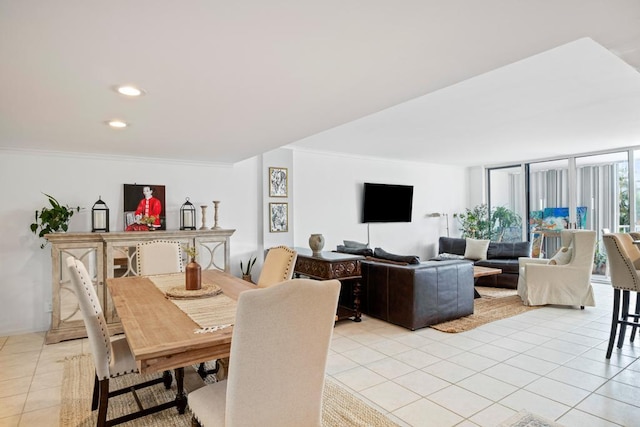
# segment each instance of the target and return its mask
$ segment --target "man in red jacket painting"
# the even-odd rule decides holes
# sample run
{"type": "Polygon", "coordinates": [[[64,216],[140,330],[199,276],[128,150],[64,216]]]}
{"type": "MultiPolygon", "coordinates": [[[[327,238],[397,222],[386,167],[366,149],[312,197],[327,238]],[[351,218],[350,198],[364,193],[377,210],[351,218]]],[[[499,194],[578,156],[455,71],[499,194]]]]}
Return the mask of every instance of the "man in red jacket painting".
{"type": "Polygon", "coordinates": [[[136,231],[140,230],[144,227],[143,223],[150,227],[159,228],[161,225],[160,218],[162,207],[160,200],[157,198],[153,197],[153,190],[148,186],[144,186],[143,189],[144,198],[139,203],[135,213],[135,223],[130,225],[125,229],[128,231],[136,231]],[[153,218],[153,222],[151,224],[143,219],[150,219],[153,218]]]}

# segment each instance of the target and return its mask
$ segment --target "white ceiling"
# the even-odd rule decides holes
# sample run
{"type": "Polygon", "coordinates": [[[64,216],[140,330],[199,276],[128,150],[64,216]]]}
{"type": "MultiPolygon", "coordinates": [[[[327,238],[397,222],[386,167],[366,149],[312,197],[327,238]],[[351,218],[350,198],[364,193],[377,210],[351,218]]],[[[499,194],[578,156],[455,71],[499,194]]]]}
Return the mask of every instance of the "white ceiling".
{"type": "Polygon", "coordinates": [[[640,51],[640,0],[561,0],[529,1],[515,0],[416,0],[230,1],[196,0],[185,2],[158,0],[91,2],[84,0],[0,0],[0,148],[45,150],[154,157],[232,163],[287,144],[306,149],[461,165],[491,164],[636,145],[640,145],[640,51]],[[112,91],[114,84],[134,83],[148,91],[141,99],[126,99],[112,91]],[[126,130],[111,130],[103,122],[118,117],[132,123],[126,130]]]}

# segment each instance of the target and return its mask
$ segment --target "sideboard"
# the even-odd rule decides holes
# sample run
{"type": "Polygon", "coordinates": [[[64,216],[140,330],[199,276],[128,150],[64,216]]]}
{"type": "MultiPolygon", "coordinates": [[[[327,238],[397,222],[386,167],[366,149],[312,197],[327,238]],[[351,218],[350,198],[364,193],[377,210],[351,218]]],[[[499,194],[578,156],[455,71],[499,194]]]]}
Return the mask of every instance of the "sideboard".
{"type": "Polygon", "coordinates": [[[230,237],[236,230],[221,229],[217,230],[117,232],[103,233],[60,233],[48,234],[44,237],[51,243],[52,269],[52,302],[51,325],[45,339],[46,344],[59,342],[65,340],[86,337],[85,327],[78,303],[72,288],[66,266],[66,259],[71,256],[83,262],[91,276],[111,334],[123,332],[121,325],[105,283],[107,278],[133,276],[137,276],[137,264],[136,249],[137,243],[162,239],[179,241],[184,247],[193,246],[198,250],[198,262],[203,269],[218,269],[230,272],[230,237]]]}

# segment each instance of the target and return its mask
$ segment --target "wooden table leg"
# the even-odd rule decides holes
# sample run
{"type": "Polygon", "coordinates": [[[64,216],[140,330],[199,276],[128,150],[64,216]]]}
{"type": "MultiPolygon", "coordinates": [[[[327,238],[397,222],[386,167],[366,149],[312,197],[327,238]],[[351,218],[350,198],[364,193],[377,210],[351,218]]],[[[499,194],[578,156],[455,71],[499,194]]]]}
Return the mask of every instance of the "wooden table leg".
{"type": "Polygon", "coordinates": [[[356,322],[360,322],[361,320],[360,303],[360,296],[361,292],[360,285],[361,287],[360,280],[355,280],[357,281],[354,281],[353,291],[354,297],[354,307],[353,305],[354,313],[354,317],[353,321],[356,322]]]}
{"type": "Polygon", "coordinates": [[[179,414],[184,414],[186,409],[187,403],[187,397],[184,391],[184,368],[175,368],[175,374],[177,387],[177,391],[175,400],[176,404],[179,414]]]}

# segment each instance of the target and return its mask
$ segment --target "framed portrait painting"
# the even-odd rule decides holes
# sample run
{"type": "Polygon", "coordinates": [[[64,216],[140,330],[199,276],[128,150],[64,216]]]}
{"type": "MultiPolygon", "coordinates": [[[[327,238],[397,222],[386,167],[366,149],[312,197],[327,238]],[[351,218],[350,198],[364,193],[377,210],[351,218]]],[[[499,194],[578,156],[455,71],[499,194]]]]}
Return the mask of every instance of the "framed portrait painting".
{"type": "Polygon", "coordinates": [[[279,167],[269,167],[269,197],[288,197],[288,172],[287,168],[279,167]]]}
{"type": "Polygon", "coordinates": [[[269,203],[269,214],[270,232],[288,232],[288,203],[269,203]]]}
{"type": "Polygon", "coordinates": [[[165,185],[160,185],[124,184],[124,231],[142,231],[165,230],[165,185]]]}

